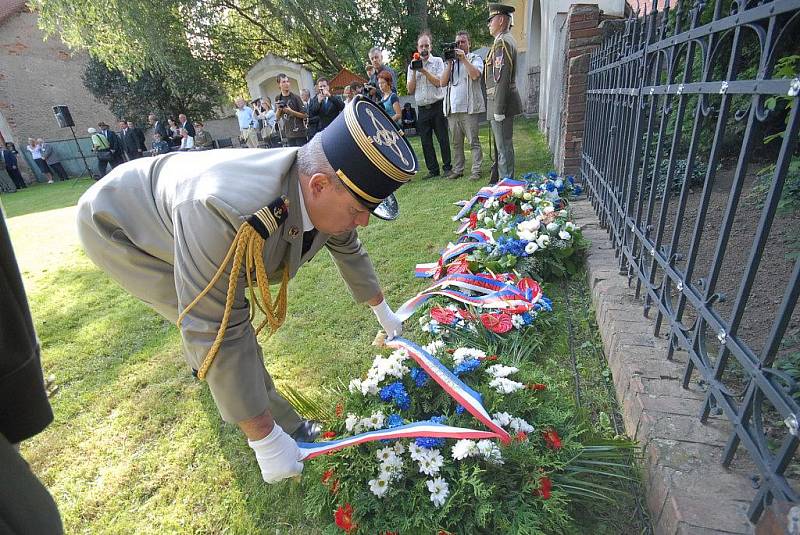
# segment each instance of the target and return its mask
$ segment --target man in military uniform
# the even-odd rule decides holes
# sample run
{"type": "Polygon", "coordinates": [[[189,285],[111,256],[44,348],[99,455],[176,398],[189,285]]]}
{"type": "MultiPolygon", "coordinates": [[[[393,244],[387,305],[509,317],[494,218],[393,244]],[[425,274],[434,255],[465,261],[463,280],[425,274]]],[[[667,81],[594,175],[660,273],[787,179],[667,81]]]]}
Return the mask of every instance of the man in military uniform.
{"type": "Polygon", "coordinates": [[[274,150],[249,149],[178,153],[133,161],[115,170],[83,195],[78,206],[78,232],[89,257],[127,290],[180,327],[186,359],[200,379],[206,379],[223,420],[239,425],[258,459],[264,481],[273,482],[301,473],[300,451],[295,441],[312,441],[315,432],[274,389],[250,320],[251,307],[259,307],[272,330],[279,327],[286,315],[286,282],[325,245],[357,302],[369,302],[389,338],[400,333],[403,325],[384,300],[375,271],[357,236],[356,227],[367,225],[371,214],[383,219],[395,219],[398,207],[392,192],[416,174],[417,160],[410,146],[380,107],[360,97],[353,100],[335,120],[303,147],[274,150]],[[271,299],[269,283],[283,281],[277,299],[271,299]],[[251,304],[244,296],[249,285],[251,304]]]}
{"type": "Polygon", "coordinates": [[[522,107],[515,81],[517,62],[517,45],[509,30],[513,22],[512,17],[514,7],[496,3],[489,3],[488,29],[494,40],[487,57],[484,71],[487,93],[487,118],[490,123],[497,151],[499,178],[515,177],[515,159],[513,143],[513,117],[521,113],[522,107]]]}

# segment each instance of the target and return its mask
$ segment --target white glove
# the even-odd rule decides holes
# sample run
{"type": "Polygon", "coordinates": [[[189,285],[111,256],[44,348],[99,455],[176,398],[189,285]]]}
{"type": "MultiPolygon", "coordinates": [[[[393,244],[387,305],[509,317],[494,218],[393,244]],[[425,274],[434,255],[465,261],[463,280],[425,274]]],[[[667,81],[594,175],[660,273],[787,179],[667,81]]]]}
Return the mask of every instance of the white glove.
{"type": "Polygon", "coordinates": [[[393,312],[384,299],[377,305],[371,307],[384,331],[386,331],[387,339],[391,340],[393,338],[402,334],[402,322],[398,316],[393,312]]]}
{"type": "Polygon", "coordinates": [[[302,472],[304,465],[299,461],[303,456],[297,444],[276,422],[272,431],[265,437],[256,441],[248,441],[249,446],[253,449],[262,474],[263,480],[268,483],[273,483],[298,475],[302,472]]]}
{"type": "Polygon", "coordinates": [[[496,122],[500,122],[504,121],[505,117],[505,115],[498,114],[494,114],[494,119],[496,122]]]}

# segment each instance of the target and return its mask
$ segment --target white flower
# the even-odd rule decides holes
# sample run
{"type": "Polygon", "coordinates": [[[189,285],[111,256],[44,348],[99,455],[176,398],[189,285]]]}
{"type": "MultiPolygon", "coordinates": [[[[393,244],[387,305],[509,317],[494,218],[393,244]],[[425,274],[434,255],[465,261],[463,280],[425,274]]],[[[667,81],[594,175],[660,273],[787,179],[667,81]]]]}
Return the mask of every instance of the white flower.
{"type": "Polygon", "coordinates": [[[453,360],[455,365],[459,365],[465,360],[471,359],[475,359],[479,360],[486,357],[486,353],[478,349],[471,348],[465,347],[461,347],[456,349],[453,354],[453,360]]]}
{"type": "Polygon", "coordinates": [[[440,340],[435,340],[422,348],[429,353],[435,356],[438,351],[445,347],[445,343],[440,340]]]}
{"type": "Polygon", "coordinates": [[[383,427],[385,418],[384,414],[380,411],[377,411],[370,416],[369,421],[369,425],[374,429],[379,429],[383,427]]]}
{"type": "Polygon", "coordinates": [[[511,429],[515,432],[521,432],[530,433],[534,431],[534,428],[528,422],[521,418],[515,417],[511,419],[510,424],[511,429]]]}
{"type": "Polygon", "coordinates": [[[476,455],[478,452],[475,441],[463,439],[456,442],[452,449],[451,455],[453,459],[458,460],[464,459],[468,457],[476,455]]]}
{"type": "Polygon", "coordinates": [[[511,317],[512,325],[514,328],[519,329],[524,326],[524,320],[520,314],[513,314],[511,317]]]}
{"type": "Polygon", "coordinates": [[[444,461],[443,457],[438,449],[433,449],[431,450],[426,450],[426,454],[419,460],[419,471],[427,475],[432,476],[438,473],[444,461]]]}
{"type": "Polygon", "coordinates": [[[479,441],[476,446],[482,456],[487,460],[495,464],[504,464],[501,452],[498,446],[493,442],[487,439],[479,441]]]}
{"type": "Polygon", "coordinates": [[[358,433],[360,429],[360,418],[356,415],[349,412],[345,421],[346,430],[349,432],[354,432],[358,433]]]}
{"type": "Polygon", "coordinates": [[[395,454],[399,456],[406,452],[406,448],[400,441],[396,441],[393,447],[395,454]]]}
{"type": "MultiPolygon", "coordinates": [[[[512,417],[509,413],[505,412],[500,413],[495,413],[492,417],[492,421],[498,425],[504,427],[510,424],[512,417]]],[[[490,442],[488,441],[480,441],[483,442],[490,442]]]]}
{"type": "Polygon", "coordinates": [[[539,247],[539,248],[543,249],[547,247],[550,241],[550,236],[546,234],[543,234],[537,238],[536,242],[539,247]]]}
{"type": "Polygon", "coordinates": [[[520,208],[523,212],[531,211],[533,210],[533,206],[529,203],[526,202],[521,205],[520,208]]]}
{"type": "Polygon", "coordinates": [[[552,213],[554,210],[553,206],[548,203],[549,204],[542,209],[543,213],[546,214],[552,213]]]}
{"type": "Polygon", "coordinates": [[[396,453],[394,448],[388,446],[377,450],[376,455],[379,461],[383,462],[397,458],[396,457],[396,453]]]}
{"type": "Polygon", "coordinates": [[[416,442],[411,442],[409,445],[409,451],[411,459],[415,461],[419,461],[426,453],[428,451],[424,448],[416,444],[416,442]]]}
{"type": "Polygon", "coordinates": [[[499,377],[492,380],[488,385],[493,388],[498,392],[502,394],[506,394],[511,393],[524,388],[523,384],[503,377],[499,377]]]}
{"type": "Polygon", "coordinates": [[[485,217],[484,220],[483,219],[485,225],[489,226],[493,226],[494,221],[493,220],[491,217],[485,217]]]}
{"type": "Polygon", "coordinates": [[[525,192],[523,195],[523,199],[527,200],[531,200],[533,198],[533,194],[530,192],[525,192]]]}
{"type": "Polygon", "coordinates": [[[516,197],[521,197],[525,194],[525,189],[521,186],[516,186],[512,188],[512,194],[516,197]]]}
{"type": "Polygon", "coordinates": [[[536,218],[535,218],[528,221],[528,226],[529,230],[534,231],[538,230],[540,228],[541,224],[540,220],[536,218]]]}
{"type": "Polygon", "coordinates": [[[352,379],[349,384],[348,387],[349,392],[352,393],[361,392],[362,390],[362,381],[359,379],[352,379]]]}
{"type": "Polygon", "coordinates": [[[430,499],[437,508],[443,505],[449,493],[449,487],[447,481],[440,477],[438,477],[432,480],[428,480],[426,483],[428,489],[431,494],[430,499]]]}
{"type": "Polygon", "coordinates": [[[372,493],[378,497],[384,496],[388,490],[389,486],[389,480],[385,473],[381,473],[377,478],[369,481],[369,486],[372,493]]]}
{"type": "Polygon", "coordinates": [[[569,240],[571,237],[570,233],[566,231],[562,230],[561,230],[558,235],[560,239],[565,240],[569,240]]]}
{"type": "Polygon", "coordinates": [[[378,395],[378,381],[373,379],[371,380],[363,381],[361,386],[363,395],[378,395]]]}
{"type": "Polygon", "coordinates": [[[534,241],[529,241],[525,248],[525,252],[530,255],[531,254],[535,253],[539,248],[538,244],[534,241]]]}
{"type": "Polygon", "coordinates": [[[558,230],[559,228],[559,224],[554,222],[550,222],[552,223],[547,224],[546,228],[548,232],[554,232],[558,230]]]}
{"type": "Polygon", "coordinates": [[[403,464],[402,458],[394,456],[381,463],[380,467],[381,471],[387,474],[389,479],[396,478],[400,478],[403,464]]]}
{"type": "Polygon", "coordinates": [[[572,222],[566,222],[564,226],[565,230],[569,231],[573,231],[577,229],[578,227],[572,222]]]}
{"type": "Polygon", "coordinates": [[[502,365],[503,364],[496,364],[487,368],[486,372],[496,378],[507,377],[511,374],[519,371],[519,369],[515,367],[502,365]]]}

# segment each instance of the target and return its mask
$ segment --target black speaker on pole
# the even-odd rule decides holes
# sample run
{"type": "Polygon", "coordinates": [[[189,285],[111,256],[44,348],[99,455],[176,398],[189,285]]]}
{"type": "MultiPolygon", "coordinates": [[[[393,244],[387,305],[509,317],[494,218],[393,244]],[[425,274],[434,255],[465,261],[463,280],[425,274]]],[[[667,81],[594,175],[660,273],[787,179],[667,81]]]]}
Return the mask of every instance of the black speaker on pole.
{"type": "Polygon", "coordinates": [[[68,106],[64,105],[57,105],[52,108],[55,117],[59,124],[60,128],[74,127],[75,125],[70,112],[68,106]]]}

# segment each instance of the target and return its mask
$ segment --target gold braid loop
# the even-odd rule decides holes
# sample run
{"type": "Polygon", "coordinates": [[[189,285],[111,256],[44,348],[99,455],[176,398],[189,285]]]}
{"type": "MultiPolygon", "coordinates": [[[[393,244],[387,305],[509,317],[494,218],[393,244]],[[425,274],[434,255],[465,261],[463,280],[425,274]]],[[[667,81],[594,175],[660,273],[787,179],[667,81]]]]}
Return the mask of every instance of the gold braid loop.
{"type": "Polygon", "coordinates": [[[242,264],[245,264],[247,287],[250,291],[250,321],[254,320],[256,307],[266,316],[264,320],[255,331],[256,337],[265,325],[269,324],[271,333],[275,332],[285,321],[287,306],[287,291],[289,276],[289,269],[284,265],[282,283],[277,296],[273,301],[263,257],[263,250],[267,237],[276,231],[286,218],[288,200],[282,197],[260,210],[239,227],[232,244],[214,276],[208,284],[192,302],[180,313],[177,323],[179,327],[190,310],[213,288],[223,275],[228,265],[232,264],[229,278],[224,311],[216,337],[197,372],[197,378],[204,380],[223,342],[230,318],[242,264]],[[254,270],[256,275],[255,284],[251,274],[254,270]]]}

